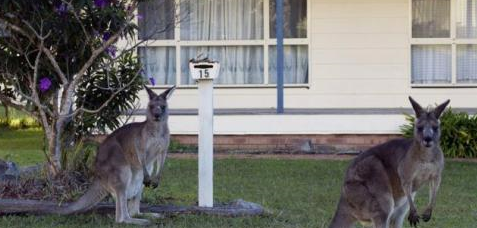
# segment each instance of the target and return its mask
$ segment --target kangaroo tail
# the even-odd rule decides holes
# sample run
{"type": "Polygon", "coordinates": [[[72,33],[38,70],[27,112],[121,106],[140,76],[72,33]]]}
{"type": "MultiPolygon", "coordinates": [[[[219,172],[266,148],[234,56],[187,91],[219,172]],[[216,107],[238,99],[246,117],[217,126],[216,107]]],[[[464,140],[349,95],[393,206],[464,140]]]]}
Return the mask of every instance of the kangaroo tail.
{"type": "Polygon", "coordinates": [[[4,199],[0,199],[0,213],[9,213],[7,214],[16,213],[46,214],[71,214],[85,212],[89,210],[102,200],[103,198],[107,196],[108,192],[98,181],[94,181],[88,191],[76,201],[72,203],[68,203],[65,205],[59,205],[53,202],[48,202],[33,200],[22,200],[4,199]]]}
{"type": "Polygon", "coordinates": [[[99,181],[94,181],[90,187],[84,195],[80,197],[76,202],[70,203],[64,207],[57,208],[53,208],[54,210],[50,213],[61,214],[71,214],[84,212],[89,210],[97,204],[103,199],[107,196],[108,192],[100,183],[99,181]]]}

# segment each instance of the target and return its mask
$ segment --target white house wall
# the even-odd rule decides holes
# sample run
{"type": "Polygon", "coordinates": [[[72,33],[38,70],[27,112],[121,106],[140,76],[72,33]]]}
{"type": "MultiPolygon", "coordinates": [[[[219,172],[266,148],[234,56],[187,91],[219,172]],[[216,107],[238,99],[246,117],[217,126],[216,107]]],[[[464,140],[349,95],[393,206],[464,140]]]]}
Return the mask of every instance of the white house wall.
{"type": "MultiPolygon", "coordinates": [[[[411,95],[423,104],[434,104],[450,98],[452,107],[477,108],[477,88],[412,88],[410,84],[410,0],[310,0],[309,30],[310,38],[309,50],[310,78],[309,87],[285,88],[285,108],[303,108],[310,109],[333,108],[393,108],[410,107],[407,97],[411,95]]],[[[402,116],[361,116],[361,119],[351,116],[346,117],[318,116],[283,115],[278,116],[241,117],[225,116],[216,117],[216,125],[219,133],[284,133],[288,132],[315,133],[367,133],[398,133],[398,124],[403,122],[402,116]],[[380,122],[382,127],[369,127],[373,120],[380,122]],[[324,126],[320,128],[307,126],[306,122],[324,126]],[[274,120],[285,124],[274,125],[274,120]],[[345,121],[347,126],[342,125],[340,121],[345,121]],[[227,121],[239,121],[233,123],[227,121]],[[353,130],[348,126],[354,126],[353,130]]],[[[276,108],[276,88],[254,87],[256,88],[215,88],[214,108],[276,108]]],[[[198,105],[197,89],[178,88],[169,103],[171,109],[195,109],[198,105]]],[[[171,117],[172,131],[176,133],[188,133],[197,125],[190,117],[171,117]]],[[[147,101],[146,94],[141,93],[142,101],[147,101]]]]}

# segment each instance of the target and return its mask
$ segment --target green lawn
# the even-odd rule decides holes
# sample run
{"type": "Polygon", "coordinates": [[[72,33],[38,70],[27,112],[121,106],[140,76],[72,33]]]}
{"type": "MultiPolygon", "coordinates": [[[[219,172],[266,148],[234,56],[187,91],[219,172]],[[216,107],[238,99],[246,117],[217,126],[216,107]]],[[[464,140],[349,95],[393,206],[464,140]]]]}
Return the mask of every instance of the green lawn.
{"type": "MultiPolygon", "coordinates": [[[[239,198],[258,203],[271,210],[272,215],[261,217],[229,218],[209,216],[182,215],[155,221],[157,226],[164,227],[327,227],[336,205],[344,169],[348,163],[347,161],[285,160],[263,159],[226,159],[215,161],[214,193],[216,202],[226,202],[239,198]]],[[[442,185],[433,219],[428,223],[421,223],[418,227],[439,228],[475,228],[477,223],[477,164],[462,162],[447,162],[442,185]]],[[[197,161],[193,159],[169,159],[166,164],[162,186],[157,190],[146,189],[145,201],[157,204],[171,203],[185,205],[195,204],[197,189],[197,161]]],[[[114,216],[83,215],[79,216],[20,216],[0,217],[0,227],[135,227],[133,226],[113,225],[114,216]]],[[[23,164],[29,164],[42,159],[40,152],[41,138],[40,133],[21,131],[0,134],[0,157],[11,153],[11,158],[23,164]]],[[[420,209],[427,199],[427,192],[422,192],[417,199],[420,209]]]]}

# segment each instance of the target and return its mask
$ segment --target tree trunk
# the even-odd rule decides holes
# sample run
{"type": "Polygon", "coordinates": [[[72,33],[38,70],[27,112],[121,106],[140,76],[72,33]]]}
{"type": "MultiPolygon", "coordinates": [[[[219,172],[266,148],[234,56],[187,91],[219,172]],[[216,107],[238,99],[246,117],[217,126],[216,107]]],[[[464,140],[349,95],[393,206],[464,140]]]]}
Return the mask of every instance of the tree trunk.
{"type": "Polygon", "coordinates": [[[57,175],[61,169],[61,159],[60,161],[61,153],[58,151],[61,151],[61,143],[57,143],[56,136],[59,133],[55,132],[51,132],[51,135],[49,139],[48,137],[48,162],[49,174],[53,176],[57,175]]]}
{"type": "Polygon", "coordinates": [[[4,106],[5,115],[7,123],[8,123],[10,119],[9,112],[9,108],[6,104],[2,102],[3,108],[4,106]]]}

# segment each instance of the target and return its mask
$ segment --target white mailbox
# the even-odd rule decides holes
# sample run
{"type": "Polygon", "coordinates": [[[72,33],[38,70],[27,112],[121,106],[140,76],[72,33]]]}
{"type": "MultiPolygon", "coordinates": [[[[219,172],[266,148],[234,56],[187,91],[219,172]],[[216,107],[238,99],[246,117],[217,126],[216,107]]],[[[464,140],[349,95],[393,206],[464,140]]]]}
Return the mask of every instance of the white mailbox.
{"type": "Polygon", "coordinates": [[[208,60],[198,60],[200,61],[191,60],[189,63],[189,67],[191,75],[192,78],[196,80],[207,79],[213,79],[217,78],[220,70],[220,64],[217,62],[212,61],[208,60]]]}

